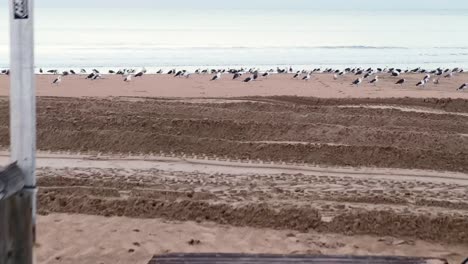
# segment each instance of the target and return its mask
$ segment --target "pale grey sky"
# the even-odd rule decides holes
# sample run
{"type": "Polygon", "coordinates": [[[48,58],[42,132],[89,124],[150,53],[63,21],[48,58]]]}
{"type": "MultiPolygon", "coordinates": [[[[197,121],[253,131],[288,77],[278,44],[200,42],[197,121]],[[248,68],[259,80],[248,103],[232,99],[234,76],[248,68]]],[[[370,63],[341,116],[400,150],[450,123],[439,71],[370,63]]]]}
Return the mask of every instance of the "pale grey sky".
{"type": "MultiPolygon", "coordinates": [[[[208,0],[178,0],[174,1],[162,0],[139,0],[135,1],[121,0],[81,0],[77,1],[69,0],[36,0],[35,2],[37,7],[70,7],[91,8],[104,7],[127,8],[138,7],[173,8],[223,8],[250,9],[265,8],[282,9],[286,8],[291,9],[317,8],[330,9],[356,9],[356,7],[364,9],[398,9],[402,10],[407,9],[468,9],[468,0],[370,0],[274,0],[238,0],[230,1],[208,0]]],[[[7,1],[0,1],[0,6],[6,6],[7,1]]]]}

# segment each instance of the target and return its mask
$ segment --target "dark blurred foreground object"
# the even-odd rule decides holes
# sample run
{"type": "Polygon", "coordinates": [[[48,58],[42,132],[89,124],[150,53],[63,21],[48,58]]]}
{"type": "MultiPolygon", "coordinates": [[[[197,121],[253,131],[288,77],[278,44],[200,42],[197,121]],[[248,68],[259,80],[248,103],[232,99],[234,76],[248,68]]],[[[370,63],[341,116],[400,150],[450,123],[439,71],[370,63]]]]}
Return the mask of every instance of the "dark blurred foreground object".
{"type": "Polygon", "coordinates": [[[4,168],[0,168],[0,263],[5,264],[23,264],[32,263],[32,251],[29,250],[32,248],[32,230],[30,230],[32,218],[31,216],[32,206],[30,192],[24,192],[24,175],[16,163],[14,163],[4,168]]]}
{"type": "Polygon", "coordinates": [[[442,259],[426,258],[395,257],[385,256],[336,256],[292,255],[278,255],[248,254],[169,254],[152,257],[154,258],[148,264],[232,264],[237,264],[241,263],[246,264],[300,264],[381,264],[449,264],[446,260],[442,259]]]}

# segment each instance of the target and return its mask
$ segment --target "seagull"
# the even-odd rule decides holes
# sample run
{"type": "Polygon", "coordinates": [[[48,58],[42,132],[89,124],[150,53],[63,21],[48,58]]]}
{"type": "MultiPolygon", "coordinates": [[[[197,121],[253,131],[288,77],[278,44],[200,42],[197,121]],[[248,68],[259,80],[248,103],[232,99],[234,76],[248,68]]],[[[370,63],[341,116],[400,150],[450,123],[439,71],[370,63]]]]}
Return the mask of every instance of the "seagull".
{"type": "Polygon", "coordinates": [[[267,77],[271,74],[268,72],[266,72],[261,76],[264,77],[269,78],[267,77]]]}
{"type": "Polygon", "coordinates": [[[242,82],[246,82],[246,83],[250,82],[254,80],[254,77],[252,76],[248,77],[242,82]]]}
{"type": "Polygon", "coordinates": [[[307,75],[302,78],[302,80],[309,81],[311,77],[309,72],[307,75]]]}
{"type": "Polygon", "coordinates": [[[398,84],[402,86],[404,85],[402,84],[404,84],[406,80],[405,79],[401,79],[399,80],[394,84],[398,84]]]}
{"type": "Polygon", "coordinates": [[[360,78],[356,79],[352,84],[352,85],[356,85],[359,86],[359,85],[362,81],[362,79],[360,78]]]}
{"type": "Polygon", "coordinates": [[[333,77],[335,81],[336,80],[338,79],[338,75],[336,74],[335,73],[333,77]]]}
{"type": "Polygon", "coordinates": [[[142,71],[138,72],[135,76],[135,78],[138,77],[142,77],[144,73],[142,72],[144,71],[142,71]]]}
{"type": "Polygon", "coordinates": [[[452,72],[448,73],[448,74],[443,77],[445,78],[451,78],[453,76],[453,72],[452,72]]]}
{"type": "Polygon", "coordinates": [[[40,67],[39,72],[42,74],[43,73],[43,69],[41,68],[40,67]]]}
{"type": "Polygon", "coordinates": [[[85,69],[81,69],[80,73],[85,74],[86,72],[86,70],[85,69]]]}
{"type": "Polygon", "coordinates": [[[94,74],[93,72],[89,74],[86,78],[87,79],[91,79],[95,76],[95,72],[94,74]]]}
{"type": "Polygon", "coordinates": [[[436,85],[438,85],[440,82],[439,78],[437,78],[433,80],[433,83],[436,85]]]}
{"type": "Polygon", "coordinates": [[[425,80],[427,79],[424,79],[422,80],[418,83],[416,85],[417,87],[422,86],[424,87],[425,86],[427,81],[425,80]]]}
{"type": "Polygon", "coordinates": [[[468,88],[468,83],[465,83],[461,85],[457,90],[460,91],[468,88]]]}
{"type": "Polygon", "coordinates": [[[161,69],[156,72],[158,74],[162,74],[163,72],[163,70],[161,69]]]}
{"type": "Polygon", "coordinates": [[[174,77],[178,77],[183,75],[184,73],[184,71],[178,71],[174,76],[174,77]]]}
{"type": "Polygon", "coordinates": [[[234,74],[233,79],[234,80],[240,77],[241,77],[242,74],[238,72],[234,74]]]}
{"type": "Polygon", "coordinates": [[[124,82],[130,82],[131,80],[131,75],[127,75],[124,79],[124,82]]]}
{"type": "Polygon", "coordinates": [[[401,74],[397,71],[392,71],[392,73],[391,73],[393,77],[397,77],[401,74]]]}
{"type": "Polygon", "coordinates": [[[293,79],[295,79],[299,77],[300,73],[299,70],[293,77],[293,79]]]}
{"type": "Polygon", "coordinates": [[[219,80],[221,78],[221,74],[219,71],[217,74],[212,77],[211,81],[219,80]]]}
{"type": "Polygon", "coordinates": [[[108,74],[114,74],[116,72],[112,70],[107,71],[110,73],[108,74]]]}
{"type": "Polygon", "coordinates": [[[74,75],[77,73],[73,70],[70,70],[70,73],[74,75]]]}
{"type": "Polygon", "coordinates": [[[430,80],[431,75],[430,74],[426,74],[424,78],[424,79],[426,83],[430,80]]]}
{"type": "Polygon", "coordinates": [[[378,76],[374,76],[376,77],[369,82],[370,83],[376,85],[378,81],[379,81],[378,76]]]}
{"type": "Polygon", "coordinates": [[[61,76],[59,76],[51,83],[53,84],[57,84],[58,86],[61,82],[61,76]]]}
{"type": "Polygon", "coordinates": [[[90,79],[95,80],[99,78],[101,78],[101,76],[98,72],[97,74],[93,74],[95,75],[90,79]]]}

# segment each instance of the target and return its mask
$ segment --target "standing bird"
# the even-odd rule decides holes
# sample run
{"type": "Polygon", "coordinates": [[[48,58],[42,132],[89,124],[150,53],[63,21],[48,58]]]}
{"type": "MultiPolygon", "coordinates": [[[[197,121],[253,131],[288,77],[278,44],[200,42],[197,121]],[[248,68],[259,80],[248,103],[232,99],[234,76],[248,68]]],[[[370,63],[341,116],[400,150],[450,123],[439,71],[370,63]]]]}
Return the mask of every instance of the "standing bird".
{"type": "Polygon", "coordinates": [[[391,73],[393,77],[397,77],[401,74],[397,71],[392,71],[391,73]]]}
{"type": "Polygon", "coordinates": [[[179,77],[180,76],[181,77],[184,73],[184,71],[179,71],[173,76],[175,77],[179,77]]]}
{"type": "Polygon", "coordinates": [[[221,74],[219,71],[217,74],[212,77],[211,81],[215,81],[220,79],[221,78],[221,74]]]}
{"type": "Polygon", "coordinates": [[[295,79],[299,77],[300,73],[299,70],[293,77],[293,79],[295,79]]]}
{"type": "Polygon", "coordinates": [[[142,77],[144,73],[142,72],[144,71],[142,71],[138,72],[135,76],[136,77],[142,77]]]}
{"type": "Polygon", "coordinates": [[[263,77],[269,78],[267,77],[271,74],[268,72],[264,72],[266,73],[262,74],[262,78],[263,77]]]}
{"type": "Polygon", "coordinates": [[[234,80],[240,77],[241,77],[242,74],[238,72],[234,74],[233,79],[234,80]]]}
{"type": "Polygon", "coordinates": [[[353,82],[352,83],[351,85],[354,85],[359,86],[361,84],[362,80],[363,79],[359,78],[357,79],[353,82]]]}
{"type": "Polygon", "coordinates": [[[92,80],[98,80],[96,79],[101,78],[101,75],[99,73],[95,74],[91,79],[92,80]]]}
{"type": "Polygon", "coordinates": [[[368,83],[374,84],[374,87],[376,85],[379,80],[377,75],[376,77],[375,75],[374,79],[373,79],[368,83]]]}
{"type": "Polygon", "coordinates": [[[431,75],[430,74],[426,74],[424,78],[424,79],[426,83],[429,82],[429,81],[431,77],[431,75]]]}
{"type": "Polygon", "coordinates": [[[73,70],[70,70],[70,73],[74,75],[77,73],[73,70]]]}
{"type": "Polygon", "coordinates": [[[94,74],[93,72],[89,74],[86,78],[87,79],[91,79],[95,76],[95,72],[94,74]]]}
{"type": "Polygon", "coordinates": [[[302,78],[302,80],[309,81],[311,77],[309,72],[307,75],[302,78]]]}
{"type": "Polygon", "coordinates": [[[131,75],[130,74],[128,75],[124,78],[124,82],[131,82],[131,75]]]}
{"type": "Polygon", "coordinates": [[[161,69],[156,72],[158,74],[162,74],[163,72],[163,70],[161,69]]]}
{"type": "Polygon", "coordinates": [[[440,79],[438,78],[437,78],[433,80],[433,82],[436,86],[437,85],[440,83],[440,79]]]}
{"type": "Polygon", "coordinates": [[[39,70],[39,73],[43,74],[41,73],[43,73],[43,69],[41,67],[39,70]]]}
{"type": "Polygon", "coordinates": [[[333,75],[334,80],[337,80],[338,79],[338,75],[336,74],[333,75]]]}
{"type": "Polygon", "coordinates": [[[424,79],[422,80],[416,84],[417,87],[422,86],[424,87],[425,86],[427,81],[425,80],[427,79],[424,79]]]}
{"type": "Polygon", "coordinates": [[[246,82],[246,83],[250,82],[254,80],[254,77],[252,76],[248,77],[242,82],[246,82]]]}
{"type": "Polygon", "coordinates": [[[457,90],[460,91],[468,88],[468,83],[465,83],[461,85],[457,90]]]}
{"type": "Polygon", "coordinates": [[[85,69],[81,69],[80,73],[85,74],[86,74],[86,70],[85,69]]]}
{"type": "Polygon", "coordinates": [[[110,73],[108,74],[115,74],[115,71],[111,70],[107,71],[110,73]]]}
{"type": "Polygon", "coordinates": [[[403,84],[404,84],[406,80],[405,79],[402,79],[398,80],[395,84],[403,86],[403,84]]]}
{"type": "Polygon", "coordinates": [[[445,78],[451,78],[453,76],[453,72],[450,72],[443,77],[445,78]]]}
{"type": "Polygon", "coordinates": [[[59,76],[51,83],[54,84],[59,85],[60,84],[62,80],[61,81],[61,76],[59,76]]]}

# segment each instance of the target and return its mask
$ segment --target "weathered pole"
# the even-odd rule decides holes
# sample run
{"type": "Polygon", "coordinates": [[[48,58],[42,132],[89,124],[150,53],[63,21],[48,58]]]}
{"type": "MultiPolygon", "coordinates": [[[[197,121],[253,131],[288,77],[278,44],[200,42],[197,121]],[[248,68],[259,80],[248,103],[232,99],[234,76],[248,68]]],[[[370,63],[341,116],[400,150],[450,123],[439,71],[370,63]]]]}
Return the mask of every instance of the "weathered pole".
{"type": "Polygon", "coordinates": [[[36,131],[36,106],[34,76],[34,11],[33,0],[9,0],[10,10],[10,141],[11,161],[16,163],[24,177],[24,188],[14,196],[9,198],[5,213],[8,220],[10,234],[8,243],[9,250],[6,264],[33,264],[33,245],[35,237],[36,186],[35,171],[36,131]]]}

